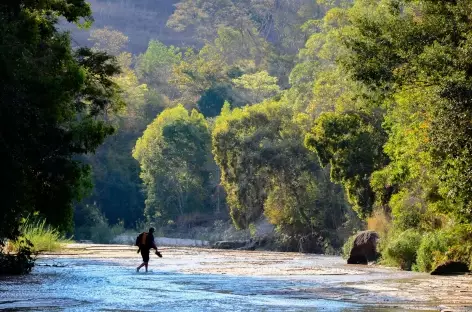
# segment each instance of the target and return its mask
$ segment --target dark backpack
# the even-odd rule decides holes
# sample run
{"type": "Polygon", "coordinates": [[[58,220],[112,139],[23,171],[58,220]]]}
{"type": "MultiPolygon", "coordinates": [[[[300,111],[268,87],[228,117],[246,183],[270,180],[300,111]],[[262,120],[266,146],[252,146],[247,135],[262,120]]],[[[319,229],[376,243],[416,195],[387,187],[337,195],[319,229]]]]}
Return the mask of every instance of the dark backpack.
{"type": "Polygon", "coordinates": [[[140,233],[137,237],[135,242],[135,246],[140,246],[138,247],[146,245],[146,240],[148,233],[144,232],[140,233]]]}

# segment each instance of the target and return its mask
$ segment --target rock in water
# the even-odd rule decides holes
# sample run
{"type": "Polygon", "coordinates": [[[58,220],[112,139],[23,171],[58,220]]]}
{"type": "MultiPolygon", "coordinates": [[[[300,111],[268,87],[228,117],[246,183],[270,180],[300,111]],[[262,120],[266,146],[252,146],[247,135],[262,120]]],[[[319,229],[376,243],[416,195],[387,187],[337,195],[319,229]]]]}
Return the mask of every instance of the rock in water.
{"type": "Polygon", "coordinates": [[[467,264],[463,263],[464,262],[450,261],[446,261],[446,262],[436,267],[431,273],[431,275],[443,275],[456,274],[469,273],[470,271],[467,264]]]}
{"type": "Polygon", "coordinates": [[[377,259],[379,255],[378,254],[376,248],[379,237],[375,231],[364,231],[359,233],[356,237],[351,250],[349,258],[347,261],[348,264],[368,264],[369,261],[373,261],[377,259]]]}

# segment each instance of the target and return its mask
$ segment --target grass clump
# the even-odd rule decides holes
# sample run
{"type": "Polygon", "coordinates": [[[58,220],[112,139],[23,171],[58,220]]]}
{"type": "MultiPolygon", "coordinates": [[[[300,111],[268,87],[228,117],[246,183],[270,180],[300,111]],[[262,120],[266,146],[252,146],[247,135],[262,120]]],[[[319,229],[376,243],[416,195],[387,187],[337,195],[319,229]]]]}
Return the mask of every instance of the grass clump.
{"type": "Polygon", "coordinates": [[[42,219],[32,220],[34,219],[27,218],[20,227],[21,239],[10,243],[11,247],[14,251],[18,251],[20,249],[20,245],[19,240],[24,239],[32,244],[31,251],[34,253],[56,251],[61,249],[62,245],[71,242],[71,241],[67,239],[56,229],[46,224],[46,220],[42,219]]]}

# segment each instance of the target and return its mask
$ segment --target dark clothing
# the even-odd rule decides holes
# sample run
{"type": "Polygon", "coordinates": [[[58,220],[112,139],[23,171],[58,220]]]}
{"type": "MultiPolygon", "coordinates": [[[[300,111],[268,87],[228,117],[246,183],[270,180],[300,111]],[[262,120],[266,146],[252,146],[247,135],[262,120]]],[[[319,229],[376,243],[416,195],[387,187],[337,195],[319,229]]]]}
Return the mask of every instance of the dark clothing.
{"type": "Polygon", "coordinates": [[[149,253],[150,249],[145,248],[140,250],[142,257],[144,263],[148,263],[150,258],[150,254],[149,253]]]}
{"type": "Polygon", "coordinates": [[[157,252],[157,248],[154,242],[154,237],[152,233],[148,233],[146,237],[145,244],[140,246],[140,250],[143,260],[144,263],[148,263],[149,261],[149,255],[150,249],[156,249],[157,252]]]}
{"type": "Polygon", "coordinates": [[[146,248],[150,249],[153,248],[157,250],[157,249],[154,242],[154,237],[152,233],[148,233],[147,237],[146,238],[146,248]]]}

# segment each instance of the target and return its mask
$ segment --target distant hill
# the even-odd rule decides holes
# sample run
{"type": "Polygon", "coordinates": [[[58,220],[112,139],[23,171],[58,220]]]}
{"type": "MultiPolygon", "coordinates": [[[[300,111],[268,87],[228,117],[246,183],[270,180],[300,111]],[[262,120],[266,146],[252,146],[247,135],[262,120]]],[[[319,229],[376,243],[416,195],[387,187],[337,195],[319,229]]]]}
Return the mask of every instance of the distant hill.
{"type": "Polygon", "coordinates": [[[177,32],[166,27],[166,22],[175,9],[174,5],[180,1],[176,0],[89,0],[92,6],[93,14],[95,21],[91,29],[87,30],[79,30],[75,26],[64,23],[60,25],[65,29],[71,31],[74,42],[82,46],[90,46],[88,39],[90,30],[96,28],[102,28],[106,26],[120,31],[129,37],[128,50],[133,53],[138,54],[145,51],[151,39],[156,39],[168,45],[183,46],[193,46],[198,44],[198,41],[192,38],[192,31],[182,32],[177,32]]]}

